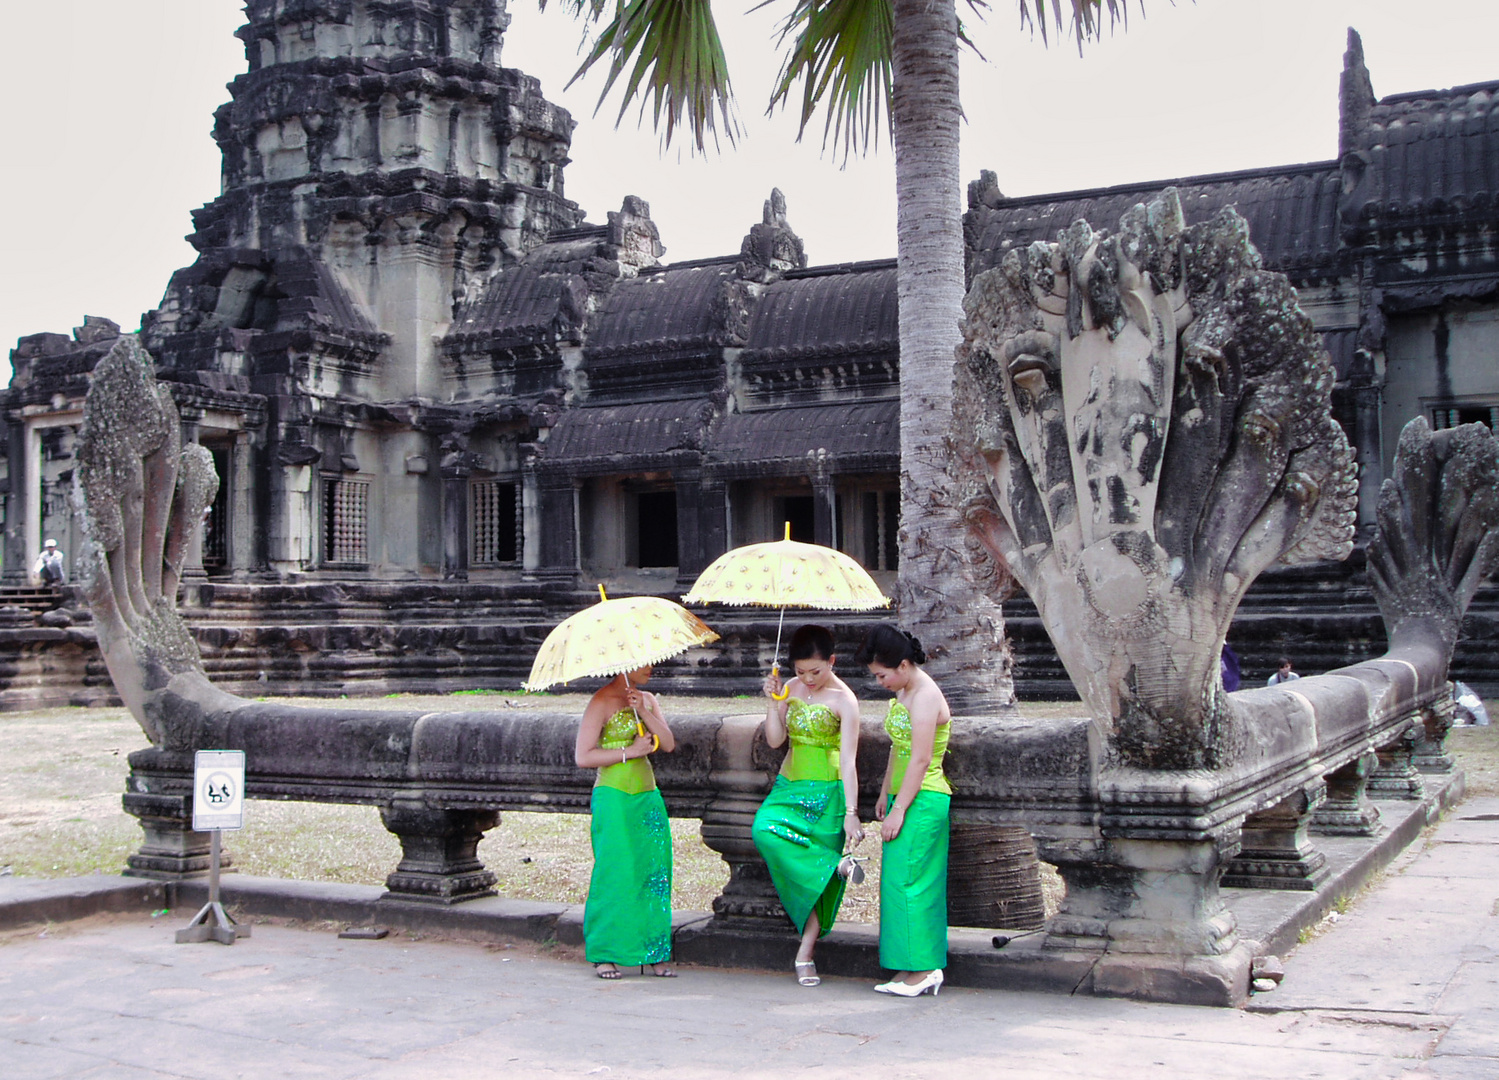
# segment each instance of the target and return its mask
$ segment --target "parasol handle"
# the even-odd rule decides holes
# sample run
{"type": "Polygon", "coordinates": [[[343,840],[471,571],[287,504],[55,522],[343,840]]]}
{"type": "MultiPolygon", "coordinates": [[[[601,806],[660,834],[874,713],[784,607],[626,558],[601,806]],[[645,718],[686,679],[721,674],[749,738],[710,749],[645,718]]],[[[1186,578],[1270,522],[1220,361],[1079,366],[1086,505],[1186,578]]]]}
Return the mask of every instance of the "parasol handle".
{"type": "MultiPolygon", "coordinates": [[[[779,676],[779,666],[778,662],[779,650],[784,619],[785,608],[783,604],[780,610],[776,643],[772,671],[773,676],[779,676]]],[[[772,693],[771,697],[777,701],[785,701],[789,695],[789,685],[784,685],[779,694],[772,693]]],[[[786,523],[787,538],[789,539],[790,523],[786,523]]]]}
{"type": "MultiPolygon", "coordinates": [[[[640,718],[638,711],[632,705],[631,710],[636,719],[637,733],[638,736],[643,736],[648,733],[646,728],[640,718]]],[[[653,732],[649,732],[653,741],[652,753],[659,750],[659,736],[653,732]]],[[[622,673],[628,691],[630,688],[628,673],[622,673]]]]}

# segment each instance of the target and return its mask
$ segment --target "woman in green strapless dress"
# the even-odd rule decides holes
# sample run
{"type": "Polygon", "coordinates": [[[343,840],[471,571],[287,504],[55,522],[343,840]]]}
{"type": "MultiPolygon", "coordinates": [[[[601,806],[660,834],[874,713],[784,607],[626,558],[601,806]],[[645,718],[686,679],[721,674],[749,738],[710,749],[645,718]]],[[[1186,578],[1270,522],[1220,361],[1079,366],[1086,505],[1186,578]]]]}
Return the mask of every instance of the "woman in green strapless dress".
{"type": "Polygon", "coordinates": [[[783,906],[802,939],[793,966],[800,985],[813,987],[820,982],[813,958],[815,942],[830,930],[840,908],[848,875],[863,873],[845,851],[864,837],[857,813],[856,753],[859,730],[859,705],[851,690],[835,675],[832,633],[818,625],[801,626],[791,638],[789,652],[796,674],[787,684],[784,697],[778,675],[768,676],[762,689],[769,699],[764,732],[771,748],[791,743],[773,787],[755,817],[751,834],[769,869],[783,906]]]}
{"type": "Polygon", "coordinates": [[[941,770],[951,725],[950,707],[933,679],[919,668],[926,658],[917,640],[886,623],[871,629],[857,655],[882,687],[897,694],[885,720],[892,747],[875,814],[881,821],[880,958],[882,966],[898,972],[891,981],[874,987],[879,992],[911,997],[941,989],[947,956],[947,871],[951,788],[941,770]]]}
{"type": "Polygon", "coordinates": [[[670,753],[676,743],[655,696],[638,689],[651,678],[652,668],[646,667],[616,677],[594,694],[582,718],[574,754],[577,766],[599,770],[591,799],[591,834],[594,864],[584,915],[585,954],[602,979],[620,978],[621,968],[651,965],[654,975],[671,978],[672,854],[670,830],[664,802],[658,790],[648,755],[657,748],[670,753]],[[637,731],[637,715],[646,732],[637,731]]]}

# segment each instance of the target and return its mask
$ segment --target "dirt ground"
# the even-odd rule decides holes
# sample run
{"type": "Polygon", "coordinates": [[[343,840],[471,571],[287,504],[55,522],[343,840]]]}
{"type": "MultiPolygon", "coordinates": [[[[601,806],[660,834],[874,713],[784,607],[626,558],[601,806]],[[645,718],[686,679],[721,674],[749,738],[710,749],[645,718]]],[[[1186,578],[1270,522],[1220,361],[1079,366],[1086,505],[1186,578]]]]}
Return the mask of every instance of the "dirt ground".
{"type": "MultiPolygon", "coordinates": [[[[120,809],[130,753],[149,744],[125,709],[63,709],[0,714],[0,872],[30,877],[59,877],[118,872],[141,840],[138,824],[120,809]]],[[[243,873],[378,886],[399,861],[400,847],[372,807],[253,801],[248,806],[244,830],[226,837],[225,847],[243,873]]],[[[592,860],[586,815],[507,812],[479,846],[480,859],[498,876],[502,896],[580,902],[585,897],[592,860]]],[[[721,857],[701,843],[696,820],[673,820],[675,862],[674,907],[707,910],[727,878],[721,857]]],[[[587,695],[567,694],[427,697],[408,695],[359,700],[369,709],[503,707],[583,710],[587,695]]],[[[1467,772],[1469,795],[1499,795],[1499,726],[1454,728],[1447,745],[1467,772]]],[[[879,840],[871,835],[860,848],[870,859],[864,884],[849,890],[841,917],[851,921],[875,922],[878,909],[879,840]]],[[[726,713],[760,711],[758,698],[723,698],[693,702],[726,713]]],[[[1036,717],[1076,716],[1077,702],[1025,704],[1022,711],[1036,717]]],[[[1053,907],[1060,898],[1060,880],[1047,875],[1048,900],[1053,907]]],[[[327,705],[327,699],[287,699],[311,705],[327,705]]]]}

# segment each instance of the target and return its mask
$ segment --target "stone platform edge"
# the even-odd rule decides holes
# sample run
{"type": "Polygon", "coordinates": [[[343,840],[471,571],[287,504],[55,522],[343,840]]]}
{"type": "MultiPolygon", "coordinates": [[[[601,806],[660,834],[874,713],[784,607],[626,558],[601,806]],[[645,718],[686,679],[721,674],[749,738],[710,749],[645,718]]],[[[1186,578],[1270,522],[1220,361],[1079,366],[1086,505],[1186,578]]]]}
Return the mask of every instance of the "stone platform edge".
{"type": "MultiPolygon", "coordinates": [[[[1464,774],[1426,774],[1428,792],[1420,799],[1378,802],[1385,828],[1375,837],[1363,838],[1339,862],[1328,881],[1316,892],[1226,889],[1223,896],[1239,918],[1242,942],[1232,954],[1183,962],[1163,957],[1046,947],[1046,934],[1009,931],[1011,941],[999,950],[992,941],[1003,929],[950,929],[947,982],[955,986],[1059,993],[1083,993],[1220,1006],[1240,1005],[1245,998],[1224,975],[1226,968],[1247,968],[1247,956],[1290,951],[1304,930],[1315,925],[1343,898],[1355,895],[1465,793],[1464,774]]],[[[255,877],[231,872],[221,882],[222,899],[237,918],[269,917],[391,929],[478,941],[524,941],[582,946],[582,906],[493,897],[445,905],[388,900],[382,887],[255,877]]],[[[69,921],[103,913],[150,912],[168,908],[184,920],[207,901],[207,880],[159,882],[136,878],[95,875],[69,879],[0,879],[0,931],[38,923],[69,921]]],[[[709,912],[676,911],[673,920],[676,959],[684,963],[790,972],[797,941],[788,924],[784,934],[715,923],[709,912]]],[[[819,942],[817,965],[825,975],[865,979],[884,978],[878,955],[878,926],[844,923],[819,942]]]]}

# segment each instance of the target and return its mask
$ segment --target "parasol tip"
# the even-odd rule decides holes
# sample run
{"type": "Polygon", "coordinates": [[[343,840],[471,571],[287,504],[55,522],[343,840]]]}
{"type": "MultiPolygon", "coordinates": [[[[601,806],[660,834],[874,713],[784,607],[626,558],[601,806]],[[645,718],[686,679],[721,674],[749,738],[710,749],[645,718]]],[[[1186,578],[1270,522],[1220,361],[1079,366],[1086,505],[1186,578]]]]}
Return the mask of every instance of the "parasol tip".
{"type": "Polygon", "coordinates": [[[789,541],[791,540],[791,524],[788,519],[784,524],[784,540],[789,541]]]}
{"type": "Polygon", "coordinates": [[[601,582],[598,586],[601,602],[605,602],[608,599],[606,594],[604,585],[601,582]]]}

